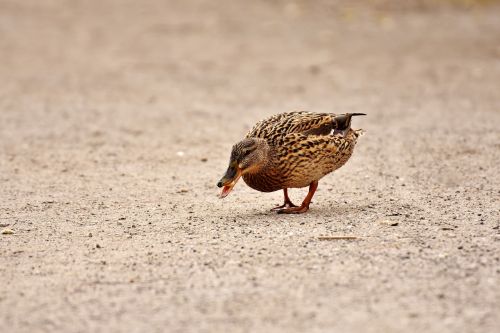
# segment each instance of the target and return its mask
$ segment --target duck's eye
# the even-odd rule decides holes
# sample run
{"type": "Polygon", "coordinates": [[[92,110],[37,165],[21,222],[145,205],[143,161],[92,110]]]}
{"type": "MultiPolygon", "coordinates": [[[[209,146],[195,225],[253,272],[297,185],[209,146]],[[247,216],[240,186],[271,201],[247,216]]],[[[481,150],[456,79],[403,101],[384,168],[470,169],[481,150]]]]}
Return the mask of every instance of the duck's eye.
{"type": "Polygon", "coordinates": [[[248,156],[252,151],[251,149],[246,149],[248,150],[244,150],[242,154],[242,156],[243,158],[248,156]]]}

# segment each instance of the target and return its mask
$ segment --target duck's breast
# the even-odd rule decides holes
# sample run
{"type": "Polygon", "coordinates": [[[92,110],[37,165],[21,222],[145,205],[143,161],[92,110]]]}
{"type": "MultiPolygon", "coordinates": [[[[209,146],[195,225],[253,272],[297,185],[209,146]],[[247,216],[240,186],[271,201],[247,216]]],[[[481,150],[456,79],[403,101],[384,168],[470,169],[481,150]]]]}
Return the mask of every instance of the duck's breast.
{"type": "Polygon", "coordinates": [[[247,174],[243,175],[243,179],[248,186],[256,190],[263,192],[271,192],[279,190],[284,188],[282,179],[281,175],[276,173],[263,170],[261,172],[253,174],[247,174]]]}

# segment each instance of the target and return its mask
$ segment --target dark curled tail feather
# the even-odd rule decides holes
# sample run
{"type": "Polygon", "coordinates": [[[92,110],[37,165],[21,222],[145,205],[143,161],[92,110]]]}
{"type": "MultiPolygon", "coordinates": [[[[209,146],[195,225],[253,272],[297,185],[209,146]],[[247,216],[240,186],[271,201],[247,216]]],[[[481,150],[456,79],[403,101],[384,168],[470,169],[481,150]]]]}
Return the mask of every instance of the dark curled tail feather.
{"type": "Polygon", "coordinates": [[[334,117],[334,119],[333,126],[335,130],[345,130],[349,128],[350,128],[351,122],[351,118],[354,116],[364,116],[367,114],[361,113],[345,113],[347,114],[338,115],[334,117]]]}

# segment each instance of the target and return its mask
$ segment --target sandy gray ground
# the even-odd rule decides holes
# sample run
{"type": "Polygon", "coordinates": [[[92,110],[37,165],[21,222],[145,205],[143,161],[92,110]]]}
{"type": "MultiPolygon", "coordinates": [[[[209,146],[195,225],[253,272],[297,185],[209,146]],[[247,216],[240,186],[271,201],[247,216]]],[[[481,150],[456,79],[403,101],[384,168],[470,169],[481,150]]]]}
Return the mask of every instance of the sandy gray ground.
{"type": "MultiPolygon", "coordinates": [[[[436,6],[406,2],[404,7],[382,1],[367,6],[354,2],[322,3],[258,1],[244,5],[231,1],[1,1],[0,6],[0,230],[11,229],[14,235],[0,235],[0,326],[2,332],[483,332],[500,330],[500,234],[499,227],[500,167],[500,8],[496,6],[436,6]],[[367,112],[368,117],[355,119],[353,127],[366,129],[349,164],[322,180],[308,215],[278,216],[268,210],[282,201],[282,193],[266,194],[252,191],[241,182],[226,200],[218,200],[215,184],[227,166],[230,148],[257,120],[274,113],[302,109],[323,112],[367,112]],[[355,235],[359,240],[319,241],[320,235],[355,235]]],[[[294,201],[301,202],[305,189],[290,192],[294,201]]]]}

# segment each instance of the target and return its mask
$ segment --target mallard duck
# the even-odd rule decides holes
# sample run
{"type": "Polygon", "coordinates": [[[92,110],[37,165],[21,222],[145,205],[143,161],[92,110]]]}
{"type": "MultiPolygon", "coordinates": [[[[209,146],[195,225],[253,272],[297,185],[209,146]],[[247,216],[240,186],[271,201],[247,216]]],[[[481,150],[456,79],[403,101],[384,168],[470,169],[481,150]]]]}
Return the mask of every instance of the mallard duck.
{"type": "Polygon", "coordinates": [[[245,138],[233,146],[228,167],[225,174],[217,184],[219,188],[223,187],[220,197],[224,199],[231,191],[241,176],[246,184],[256,190],[264,192],[284,190],[284,204],[272,209],[280,213],[297,214],[307,212],[313,196],[318,186],[318,182],[321,178],[344,165],[351,156],[358,137],[362,130],[353,130],[350,125],[352,116],[366,115],[362,113],[348,113],[339,115],[328,113],[317,113],[303,111],[278,114],[258,122],[247,134],[245,138]],[[309,192],[300,206],[293,205],[288,195],[288,188],[300,188],[309,186],[309,192]]]}

